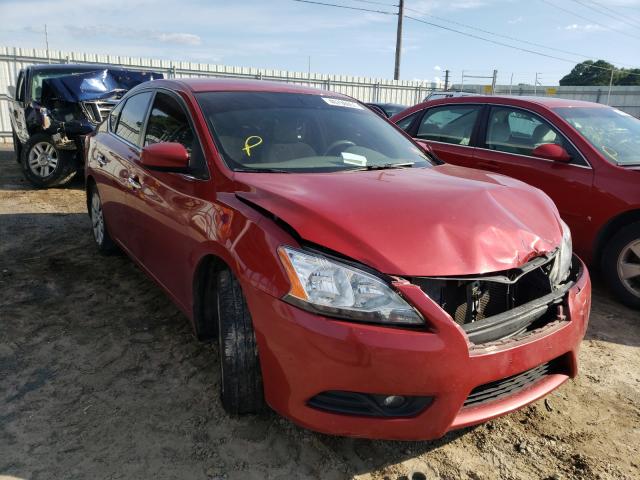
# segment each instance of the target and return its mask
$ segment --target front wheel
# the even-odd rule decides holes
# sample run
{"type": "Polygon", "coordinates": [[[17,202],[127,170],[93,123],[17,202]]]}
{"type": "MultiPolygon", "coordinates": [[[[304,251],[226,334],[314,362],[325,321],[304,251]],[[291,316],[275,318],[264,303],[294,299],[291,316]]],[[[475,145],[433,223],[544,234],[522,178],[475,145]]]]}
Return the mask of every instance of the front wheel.
{"type": "Polygon", "coordinates": [[[250,314],[239,282],[229,270],[222,270],[217,273],[216,292],[221,375],[221,398],[224,409],[230,414],[238,414],[257,413],[264,409],[264,399],[262,378],[255,335],[250,314]]]}
{"type": "Polygon", "coordinates": [[[627,226],[614,235],[605,248],[602,261],[602,269],[605,277],[612,291],[619,300],[630,307],[640,309],[640,221],[627,226]]]}
{"type": "Polygon", "coordinates": [[[67,151],[56,149],[51,136],[43,133],[38,133],[34,135],[23,145],[21,155],[21,161],[23,173],[26,179],[36,187],[41,188],[59,187],[69,183],[77,171],[74,164],[74,152],[67,151]]]}

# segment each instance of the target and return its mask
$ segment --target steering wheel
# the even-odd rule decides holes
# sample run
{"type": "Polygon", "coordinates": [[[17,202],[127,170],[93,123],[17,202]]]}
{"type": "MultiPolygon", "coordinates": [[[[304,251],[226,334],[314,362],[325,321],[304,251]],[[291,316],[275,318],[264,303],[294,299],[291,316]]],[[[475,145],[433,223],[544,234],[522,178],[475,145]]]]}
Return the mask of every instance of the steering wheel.
{"type": "Polygon", "coordinates": [[[328,147],[324,153],[324,156],[335,156],[333,154],[334,150],[338,150],[335,155],[337,157],[337,153],[342,151],[349,147],[357,145],[353,141],[342,139],[343,140],[338,140],[334,142],[328,147]],[[341,147],[339,151],[338,147],[341,147]]]}

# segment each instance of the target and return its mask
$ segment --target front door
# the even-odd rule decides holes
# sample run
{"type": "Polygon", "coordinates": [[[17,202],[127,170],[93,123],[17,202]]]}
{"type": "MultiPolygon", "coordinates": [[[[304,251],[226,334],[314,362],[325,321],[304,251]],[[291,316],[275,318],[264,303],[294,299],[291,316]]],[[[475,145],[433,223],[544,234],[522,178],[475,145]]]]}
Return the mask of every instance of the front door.
{"type": "Polygon", "coordinates": [[[207,177],[204,155],[190,118],[181,99],[170,92],[159,89],[155,94],[143,137],[143,147],[154,143],[173,142],[182,144],[190,154],[189,172],[171,172],[154,170],[137,163],[132,167],[131,175],[138,184],[127,198],[131,215],[132,248],[136,256],[153,277],[163,286],[184,309],[189,308],[192,278],[189,278],[193,261],[189,255],[202,240],[202,233],[195,227],[194,222],[203,208],[203,203],[198,197],[198,191],[207,186],[204,181],[207,177]]]}

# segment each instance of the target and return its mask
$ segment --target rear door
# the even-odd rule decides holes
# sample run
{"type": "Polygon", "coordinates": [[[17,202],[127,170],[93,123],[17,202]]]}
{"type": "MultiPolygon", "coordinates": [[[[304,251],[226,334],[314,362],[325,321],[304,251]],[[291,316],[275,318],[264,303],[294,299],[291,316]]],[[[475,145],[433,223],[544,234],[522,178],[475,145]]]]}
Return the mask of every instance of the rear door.
{"type": "Polygon", "coordinates": [[[208,176],[203,151],[184,101],[177,94],[160,88],[155,94],[142,137],[144,146],[162,142],[174,142],[182,144],[190,154],[189,171],[182,173],[154,170],[143,166],[137,161],[133,167],[131,175],[137,183],[128,196],[131,223],[132,248],[136,256],[152,276],[187,310],[190,303],[192,262],[190,255],[203,239],[194,226],[194,220],[199,216],[204,205],[197,195],[198,190],[203,187],[208,176]]]}
{"type": "Polygon", "coordinates": [[[99,128],[88,153],[101,197],[107,227],[113,238],[120,242],[128,252],[137,257],[132,250],[133,241],[131,226],[131,213],[126,197],[133,192],[136,181],[132,174],[135,164],[139,159],[142,142],[142,127],[153,92],[146,91],[128,97],[111,112],[109,120],[99,128]]]}
{"type": "Polygon", "coordinates": [[[593,180],[593,170],[583,156],[569,140],[554,126],[540,115],[530,111],[512,106],[491,105],[479,133],[479,140],[475,153],[475,163],[478,168],[490,170],[519,179],[544,191],[556,204],[563,218],[571,228],[575,237],[582,236],[589,222],[585,207],[585,199],[591,195],[593,180]],[[558,162],[533,156],[533,150],[538,146],[546,143],[555,143],[563,146],[572,157],[571,163],[558,162]]]}
{"type": "Polygon", "coordinates": [[[435,106],[426,110],[420,119],[415,120],[410,127],[410,133],[417,141],[427,141],[435,153],[443,162],[464,166],[472,167],[474,162],[473,157],[474,153],[473,140],[482,109],[482,105],[466,104],[448,104],[435,106]]]}

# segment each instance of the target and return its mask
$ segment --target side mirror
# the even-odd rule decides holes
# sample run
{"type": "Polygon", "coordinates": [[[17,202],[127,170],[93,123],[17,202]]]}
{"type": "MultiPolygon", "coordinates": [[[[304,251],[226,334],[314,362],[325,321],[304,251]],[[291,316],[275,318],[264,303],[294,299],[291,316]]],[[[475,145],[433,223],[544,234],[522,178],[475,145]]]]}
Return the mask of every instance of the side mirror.
{"type": "Polygon", "coordinates": [[[8,93],[11,98],[14,99],[16,98],[16,87],[11,85],[7,87],[7,89],[8,93]]]}
{"type": "Polygon", "coordinates": [[[142,165],[151,169],[169,171],[186,171],[189,166],[189,154],[185,147],[180,143],[166,142],[162,142],[149,145],[143,148],[140,159],[142,165]]]}
{"type": "Polygon", "coordinates": [[[564,163],[569,163],[572,158],[569,154],[562,146],[555,144],[542,144],[535,148],[532,152],[533,156],[564,163]]]}

